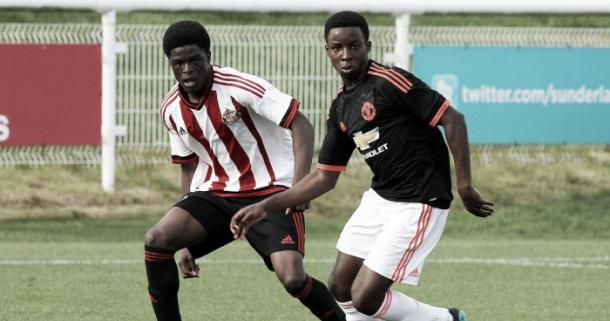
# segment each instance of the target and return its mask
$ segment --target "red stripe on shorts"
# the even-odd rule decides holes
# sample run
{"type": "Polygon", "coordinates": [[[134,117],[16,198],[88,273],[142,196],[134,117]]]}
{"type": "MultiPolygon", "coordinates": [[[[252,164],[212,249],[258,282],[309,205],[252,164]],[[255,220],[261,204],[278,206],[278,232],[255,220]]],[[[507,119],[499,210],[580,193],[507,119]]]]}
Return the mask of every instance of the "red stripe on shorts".
{"type": "Polygon", "coordinates": [[[426,204],[422,204],[422,211],[419,218],[417,230],[415,235],[412,239],[407,249],[403,255],[396,269],[393,274],[391,279],[395,281],[400,282],[404,277],[408,263],[412,257],[415,252],[422,243],[425,232],[428,225],[432,208],[426,204]]]}

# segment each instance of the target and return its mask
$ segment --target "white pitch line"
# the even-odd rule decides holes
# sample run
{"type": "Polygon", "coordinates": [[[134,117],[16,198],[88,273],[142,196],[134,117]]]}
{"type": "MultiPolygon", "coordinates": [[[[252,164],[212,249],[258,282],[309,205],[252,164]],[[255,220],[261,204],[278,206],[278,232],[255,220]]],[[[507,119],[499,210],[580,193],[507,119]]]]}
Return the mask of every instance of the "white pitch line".
{"type": "MultiPolygon", "coordinates": [[[[453,258],[430,259],[425,262],[431,263],[444,264],[471,264],[534,267],[568,268],[583,269],[602,269],[606,270],[610,268],[610,257],[570,258],[554,258],[550,257],[538,258],[482,258],[457,257],[453,258]],[[599,264],[605,262],[609,264],[599,264]]],[[[68,259],[28,260],[0,260],[0,266],[48,266],[71,265],[136,265],[143,264],[144,258],[140,260],[126,259],[106,259],[90,260],[68,259]]],[[[219,265],[230,264],[262,264],[262,259],[199,259],[198,264],[210,264],[219,265]]],[[[334,263],[335,258],[306,258],[304,262],[309,263],[329,264],[334,263]]]]}
{"type": "Polygon", "coordinates": [[[554,260],[551,258],[535,259],[527,258],[515,258],[511,259],[505,258],[485,258],[487,259],[479,258],[449,258],[445,259],[428,260],[429,262],[457,264],[473,264],[498,265],[532,267],[542,267],[565,268],[581,268],[604,269],[609,269],[610,265],[596,264],[585,264],[582,262],[606,262],[609,260],[600,260],[600,258],[594,258],[591,260],[587,260],[584,258],[580,258],[573,260],[569,260],[565,258],[561,258],[560,260],[554,260]]]}

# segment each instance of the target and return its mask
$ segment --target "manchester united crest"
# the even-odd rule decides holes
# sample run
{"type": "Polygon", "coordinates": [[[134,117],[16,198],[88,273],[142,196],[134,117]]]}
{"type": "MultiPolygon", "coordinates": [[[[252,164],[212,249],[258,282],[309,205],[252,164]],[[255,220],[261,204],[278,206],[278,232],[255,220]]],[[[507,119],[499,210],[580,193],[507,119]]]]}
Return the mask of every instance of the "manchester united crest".
{"type": "Polygon", "coordinates": [[[376,114],[376,109],[372,102],[366,101],[362,106],[361,111],[361,115],[363,119],[367,121],[371,121],[375,118],[376,114]]]}
{"type": "Polygon", "coordinates": [[[241,113],[236,111],[237,110],[230,109],[226,109],[224,113],[222,115],[223,123],[226,125],[231,125],[237,122],[238,122],[241,117],[241,113]]]}

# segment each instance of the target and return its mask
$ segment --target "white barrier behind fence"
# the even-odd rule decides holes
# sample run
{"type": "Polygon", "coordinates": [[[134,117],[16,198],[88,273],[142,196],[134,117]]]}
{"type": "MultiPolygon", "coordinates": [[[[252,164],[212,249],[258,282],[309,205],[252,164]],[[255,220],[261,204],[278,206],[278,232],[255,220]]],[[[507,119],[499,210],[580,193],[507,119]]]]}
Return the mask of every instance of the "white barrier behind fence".
{"type": "MultiPolygon", "coordinates": [[[[322,27],[294,26],[208,26],[212,41],[212,62],[224,66],[230,66],[263,77],[281,89],[301,99],[303,112],[310,120],[316,130],[316,145],[319,146],[325,127],[326,111],[339,86],[339,79],[325,56],[322,27]]],[[[117,58],[116,123],[127,127],[127,135],[117,138],[118,157],[120,162],[143,164],[168,162],[168,140],[159,120],[158,107],[162,98],[174,81],[161,48],[161,41],[166,25],[117,25],[117,41],[128,44],[128,51],[117,58]]],[[[479,27],[412,27],[409,36],[413,44],[418,45],[560,46],[586,47],[610,46],[610,29],[533,28],[479,27]]],[[[101,26],[97,24],[0,24],[0,43],[101,43],[101,26]]],[[[100,150],[98,146],[59,147],[38,146],[34,147],[0,147],[0,166],[55,164],[100,164],[100,150]]],[[[394,27],[372,27],[371,39],[373,43],[372,58],[380,61],[384,61],[384,54],[393,51],[395,39],[394,27]]]]}
{"type": "Polygon", "coordinates": [[[399,0],[337,0],[333,1],[323,0],[295,0],[291,1],[279,0],[210,0],[206,1],[176,0],[171,1],[161,0],[107,0],[103,1],[87,0],[0,0],[0,6],[9,7],[31,7],[35,8],[50,7],[68,8],[73,9],[77,8],[95,10],[99,12],[116,11],[151,10],[196,10],[217,11],[298,12],[336,12],[347,8],[358,12],[411,13],[436,12],[507,12],[518,13],[547,12],[587,13],[594,12],[610,12],[610,5],[607,1],[591,0],[524,0],[502,1],[474,0],[463,0],[459,1],[447,0],[409,1],[399,0]]]}

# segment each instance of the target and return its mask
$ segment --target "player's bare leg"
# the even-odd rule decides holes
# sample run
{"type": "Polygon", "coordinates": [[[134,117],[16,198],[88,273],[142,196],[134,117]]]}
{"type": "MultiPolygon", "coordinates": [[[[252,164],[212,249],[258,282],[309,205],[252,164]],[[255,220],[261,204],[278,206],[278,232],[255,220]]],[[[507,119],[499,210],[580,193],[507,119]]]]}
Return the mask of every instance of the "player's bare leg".
{"type": "Polygon", "coordinates": [[[280,252],[275,252],[270,255],[272,265],[273,265],[276,275],[284,287],[289,292],[293,292],[301,287],[306,280],[307,276],[304,270],[302,256],[298,251],[278,251],[280,252]]]}
{"type": "Polygon", "coordinates": [[[189,213],[179,207],[172,207],[161,220],[145,234],[145,262],[148,280],[148,287],[150,298],[157,320],[161,321],[169,320],[176,321],[181,319],[179,311],[177,294],[179,287],[178,269],[174,259],[174,252],[189,245],[202,242],[206,236],[206,232],[199,222],[194,219],[189,213]]]}
{"type": "Polygon", "coordinates": [[[338,302],[339,305],[346,315],[346,321],[370,321],[375,319],[358,311],[353,305],[351,291],[352,285],[363,263],[363,259],[345,254],[339,251],[336,260],[333,270],[329,278],[329,290],[338,302]]]}
{"type": "Polygon", "coordinates": [[[334,297],[341,302],[351,301],[351,286],[362,265],[363,259],[345,254],[341,252],[338,252],[333,270],[329,278],[329,288],[334,297]]]}
{"type": "Polygon", "coordinates": [[[345,320],[345,316],[334,300],[330,293],[324,284],[317,280],[307,275],[304,270],[302,254],[297,251],[280,251],[270,254],[271,262],[278,278],[288,293],[299,300],[304,305],[320,320],[335,321],[341,321],[345,320]]]}
{"type": "Polygon", "coordinates": [[[446,308],[434,307],[411,298],[401,292],[390,289],[393,281],[369,269],[366,265],[363,265],[356,277],[352,286],[352,298],[355,308],[359,311],[373,317],[389,321],[405,321],[409,320],[428,321],[453,321],[453,317],[446,308]]]}

